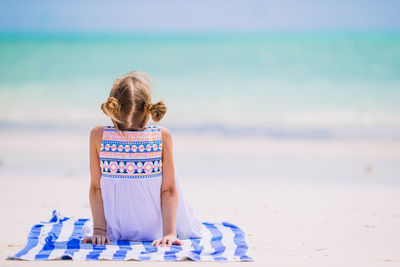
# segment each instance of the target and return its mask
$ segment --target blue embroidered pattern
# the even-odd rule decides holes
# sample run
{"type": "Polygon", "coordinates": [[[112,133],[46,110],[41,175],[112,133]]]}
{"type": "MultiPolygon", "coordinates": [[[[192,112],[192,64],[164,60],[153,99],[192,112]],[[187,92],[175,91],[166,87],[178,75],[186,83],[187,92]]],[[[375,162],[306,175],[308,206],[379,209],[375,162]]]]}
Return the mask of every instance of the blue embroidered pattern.
{"type": "Polygon", "coordinates": [[[100,165],[102,173],[102,177],[111,178],[153,178],[162,176],[162,148],[161,129],[157,126],[152,126],[140,131],[119,131],[111,126],[106,126],[103,133],[100,150],[100,165]]]}

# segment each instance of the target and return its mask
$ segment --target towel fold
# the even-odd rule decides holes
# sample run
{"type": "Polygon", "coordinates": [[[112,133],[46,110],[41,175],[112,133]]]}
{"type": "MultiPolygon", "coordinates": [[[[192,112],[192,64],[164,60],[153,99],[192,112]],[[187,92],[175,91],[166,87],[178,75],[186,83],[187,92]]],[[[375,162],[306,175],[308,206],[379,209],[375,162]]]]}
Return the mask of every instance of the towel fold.
{"type": "Polygon", "coordinates": [[[48,222],[44,222],[37,224],[32,227],[28,237],[26,246],[20,251],[14,255],[8,257],[9,259],[30,260],[58,260],[62,259],[83,260],[111,260],[170,261],[189,260],[198,261],[254,261],[247,255],[248,247],[246,240],[245,233],[238,227],[228,222],[214,223],[202,222],[202,238],[197,238],[181,239],[185,244],[181,246],[173,245],[170,247],[159,247],[151,246],[151,241],[136,242],[128,241],[115,241],[108,245],[99,245],[85,244],[81,242],[84,237],[91,234],[87,230],[92,228],[92,220],[87,218],[81,219],[70,218],[62,216],[59,211],[54,210],[51,218],[48,222]]]}

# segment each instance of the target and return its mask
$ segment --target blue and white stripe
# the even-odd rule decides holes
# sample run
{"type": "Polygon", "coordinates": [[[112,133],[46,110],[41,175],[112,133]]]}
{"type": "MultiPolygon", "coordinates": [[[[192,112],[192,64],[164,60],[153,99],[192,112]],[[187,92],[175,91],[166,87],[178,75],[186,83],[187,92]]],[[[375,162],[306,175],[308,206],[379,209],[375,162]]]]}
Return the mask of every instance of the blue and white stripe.
{"type": "Polygon", "coordinates": [[[151,246],[151,241],[138,242],[124,241],[117,241],[113,242],[109,245],[99,245],[85,244],[81,243],[84,226],[88,226],[92,224],[91,219],[78,219],[61,216],[59,212],[55,210],[52,217],[49,222],[43,222],[32,227],[28,237],[26,246],[14,255],[8,257],[9,259],[28,260],[58,260],[62,259],[83,260],[112,260],[123,261],[128,260],[151,261],[177,261],[182,260],[205,261],[254,261],[247,254],[248,249],[245,234],[240,228],[228,222],[216,223],[212,223],[206,222],[202,223],[202,228],[203,234],[202,238],[196,238],[182,239],[184,246],[159,247],[151,246]]]}

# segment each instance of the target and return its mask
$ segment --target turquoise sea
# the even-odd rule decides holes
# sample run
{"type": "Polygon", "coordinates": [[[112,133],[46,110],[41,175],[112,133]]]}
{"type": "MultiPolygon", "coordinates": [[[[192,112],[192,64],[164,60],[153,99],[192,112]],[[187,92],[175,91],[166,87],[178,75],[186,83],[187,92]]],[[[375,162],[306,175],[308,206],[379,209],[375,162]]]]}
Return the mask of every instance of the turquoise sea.
{"type": "Polygon", "coordinates": [[[193,132],[214,131],[226,134],[246,134],[250,132],[256,135],[277,138],[347,138],[400,139],[400,32],[272,32],[256,33],[190,34],[62,34],[0,33],[0,129],[22,128],[37,129],[87,129],[96,124],[111,124],[100,109],[101,103],[106,100],[114,78],[132,70],[142,70],[153,76],[155,83],[154,97],[165,101],[169,108],[163,124],[177,131],[193,132]]]}

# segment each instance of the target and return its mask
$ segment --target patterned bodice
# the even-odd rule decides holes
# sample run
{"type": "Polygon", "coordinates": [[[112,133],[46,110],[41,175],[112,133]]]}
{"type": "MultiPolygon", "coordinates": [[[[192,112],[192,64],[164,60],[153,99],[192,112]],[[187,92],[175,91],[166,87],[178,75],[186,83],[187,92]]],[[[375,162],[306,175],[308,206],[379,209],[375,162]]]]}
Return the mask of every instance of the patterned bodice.
{"type": "Polygon", "coordinates": [[[156,126],[151,126],[143,130],[137,131],[118,131],[112,126],[106,126],[103,133],[100,151],[100,165],[103,177],[110,178],[154,178],[162,176],[162,140],[160,127],[156,126]]]}

